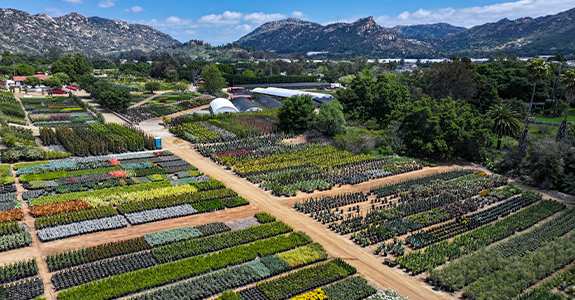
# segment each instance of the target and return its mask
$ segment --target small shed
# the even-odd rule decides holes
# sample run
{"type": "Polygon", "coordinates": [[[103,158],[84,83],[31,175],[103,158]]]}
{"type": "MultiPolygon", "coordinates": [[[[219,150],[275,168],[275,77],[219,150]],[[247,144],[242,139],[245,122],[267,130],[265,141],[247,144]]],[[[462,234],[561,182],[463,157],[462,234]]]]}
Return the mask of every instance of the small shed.
{"type": "Polygon", "coordinates": [[[211,102],[210,105],[209,109],[212,114],[234,113],[238,113],[239,111],[229,100],[221,98],[217,98],[211,102]]]}
{"type": "Polygon", "coordinates": [[[278,108],[282,106],[282,103],[268,96],[262,96],[254,100],[260,105],[260,106],[266,109],[274,109],[278,108]]]}
{"type": "Polygon", "coordinates": [[[241,112],[246,112],[263,111],[260,107],[253,102],[248,99],[244,97],[239,97],[231,100],[231,103],[241,112]]]}

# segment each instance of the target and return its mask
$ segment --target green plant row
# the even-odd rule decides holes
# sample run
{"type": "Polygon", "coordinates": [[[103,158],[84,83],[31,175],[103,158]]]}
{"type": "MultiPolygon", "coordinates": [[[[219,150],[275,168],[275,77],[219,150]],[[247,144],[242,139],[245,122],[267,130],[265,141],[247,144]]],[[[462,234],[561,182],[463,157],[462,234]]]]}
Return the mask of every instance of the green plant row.
{"type": "Polygon", "coordinates": [[[564,205],[554,201],[548,200],[544,200],[521,211],[496,222],[495,224],[488,224],[472,231],[456,237],[450,242],[446,240],[438,243],[433,244],[426,248],[425,251],[419,250],[410,253],[402,257],[398,257],[396,260],[400,265],[415,274],[430,270],[444,263],[450,259],[455,259],[461,256],[478,250],[490,244],[512,235],[518,230],[527,228],[563,209],[564,205]]]}
{"type": "Polygon", "coordinates": [[[55,195],[38,198],[34,198],[29,200],[30,205],[34,206],[43,204],[56,203],[81,199],[91,197],[96,197],[105,199],[109,196],[114,195],[139,191],[143,191],[153,189],[172,186],[168,181],[160,181],[158,182],[152,182],[144,184],[107,188],[95,191],[78,192],[74,193],[55,195]]]}
{"type": "Polygon", "coordinates": [[[227,232],[216,236],[212,236],[191,240],[186,240],[161,247],[151,250],[157,261],[162,262],[176,261],[180,259],[214,251],[252,242],[261,239],[287,233],[293,231],[293,228],[283,222],[280,221],[251,227],[240,230],[227,232]]]}
{"type": "Polygon", "coordinates": [[[121,214],[132,213],[147,210],[175,206],[185,204],[192,204],[207,200],[220,199],[237,196],[236,192],[230,189],[219,189],[215,190],[201,192],[190,193],[166,197],[151,199],[143,201],[139,201],[129,202],[118,205],[118,210],[121,214]]]}
{"type": "Polygon", "coordinates": [[[276,279],[256,284],[257,288],[266,295],[269,300],[285,300],[298,295],[304,292],[330,283],[356,273],[356,269],[349,265],[339,258],[331,261],[298,271],[276,279]]]}
{"type": "Polygon", "coordinates": [[[39,229],[78,222],[82,221],[114,216],[118,214],[114,208],[110,207],[100,207],[96,208],[82,210],[65,212],[50,215],[38,217],[35,220],[35,227],[39,229]]]}
{"type": "Polygon", "coordinates": [[[0,252],[2,252],[20,248],[29,246],[32,242],[31,236],[29,232],[25,231],[21,232],[15,234],[9,235],[0,236],[0,252]]]}
{"type": "Polygon", "coordinates": [[[100,281],[86,284],[61,292],[58,296],[59,300],[78,299],[95,300],[112,299],[154,287],[196,276],[214,270],[225,268],[229,266],[253,260],[258,256],[264,256],[291,249],[300,245],[309,243],[308,239],[296,232],[288,236],[281,236],[260,241],[247,245],[240,245],[214,254],[189,258],[156,266],[149,268],[107,278],[100,281]]]}
{"type": "Polygon", "coordinates": [[[569,238],[559,238],[551,242],[547,243],[542,247],[528,253],[522,257],[513,257],[510,259],[497,259],[498,257],[492,259],[496,265],[502,264],[504,267],[497,271],[490,273],[485,273],[476,281],[467,286],[464,290],[464,296],[471,299],[484,300],[490,299],[497,300],[510,299],[518,295],[525,289],[534,284],[575,260],[575,239],[569,238]]]}
{"type": "Polygon", "coordinates": [[[15,281],[34,276],[38,275],[38,268],[36,259],[29,260],[20,261],[6,265],[0,267],[0,284],[3,284],[15,281]]]}

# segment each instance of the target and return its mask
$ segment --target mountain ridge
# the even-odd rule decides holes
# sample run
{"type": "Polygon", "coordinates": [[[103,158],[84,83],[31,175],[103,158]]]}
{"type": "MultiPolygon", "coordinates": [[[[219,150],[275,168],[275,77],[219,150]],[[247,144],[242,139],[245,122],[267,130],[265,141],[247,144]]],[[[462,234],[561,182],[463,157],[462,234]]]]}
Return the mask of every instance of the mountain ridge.
{"type": "Polygon", "coordinates": [[[86,17],[75,12],[59,17],[51,17],[43,13],[32,15],[24,11],[0,8],[0,50],[18,53],[24,53],[42,54],[51,47],[58,47],[67,52],[75,52],[105,54],[104,53],[136,50],[149,51],[164,47],[177,46],[182,44],[170,36],[150,26],[138,24],[133,24],[120,20],[113,20],[97,17],[86,17]]]}

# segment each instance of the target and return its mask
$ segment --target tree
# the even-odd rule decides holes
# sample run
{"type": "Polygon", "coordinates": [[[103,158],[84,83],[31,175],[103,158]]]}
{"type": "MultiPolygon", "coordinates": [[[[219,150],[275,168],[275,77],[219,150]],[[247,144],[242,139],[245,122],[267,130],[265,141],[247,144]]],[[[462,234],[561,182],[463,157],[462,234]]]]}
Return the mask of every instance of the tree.
{"type": "Polygon", "coordinates": [[[249,77],[256,77],[253,71],[251,70],[246,70],[242,72],[242,76],[249,77]]]}
{"type": "Polygon", "coordinates": [[[565,168],[571,168],[569,163],[573,163],[573,157],[575,157],[575,148],[568,145],[566,143],[556,142],[550,139],[547,139],[542,141],[534,142],[529,149],[529,153],[525,165],[533,179],[540,183],[541,187],[546,189],[550,188],[554,188],[553,184],[561,177],[565,175],[565,168]]]}
{"type": "Polygon", "coordinates": [[[342,105],[346,114],[348,114],[351,119],[361,121],[366,121],[370,119],[375,119],[382,123],[386,124],[389,120],[389,116],[392,111],[397,108],[410,99],[408,88],[397,81],[394,75],[379,74],[375,80],[370,70],[365,69],[353,78],[347,89],[339,89],[337,92],[337,97],[342,105]]]}
{"type": "Polygon", "coordinates": [[[548,63],[544,59],[538,58],[534,58],[527,63],[526,68],[527,73],[531,76],[533,84],[533,89],[527,115],[527,120],[525,123],[525,128],[520,138],[519,142],[519,146],[516,159],[519,161],[525,157],[527,150],[529,134],[530,124],[531,120],[530,119],[533,102],[535,95],[537,83],[545,76],[548,74],[550,67],[548,63]]]}
{"type": "Polygon", "coordinates": [[[343,112],[343,108],[339,102],[336,100],[329,103],[327,103],[321,106],[319,113],[316,119],[317,127],[328,135],[333,136],[345,132],[345,120],[343,112]]]}
{"type": "Polygon", "coordinates": [[[57,61],[61,57],[63,53],[63,49],[62,49],[58,47],[50,47],[47,54],[46,53],[46,57],[50,62],[54,62],[57,61]]]}
{"type": "Polygon", "coordinates": [[[425,92],[435,99],[445,98],[449,97],[457,99],[470,100],[476,95],[477,90],[473,78],[474,74],[474,70],[470,60],[465,57],[461,59],[453,56],[453,62],[448,62],[444,61],[433,65],[428,76],[428,83],[426,87],[425,92]]]}
{"type": "Polygon", "coordinates": [[[72,82],[70,82],[70,78],[66,73],[60,72],[55,74],[54,73],[53,77],[57,78],[64,84],[68,84],[72,82]]]}
{"type": "Polygon", "coordinates": [[[41,81],[38,77],[34,76],[29,76],[24,80],[24,84],[25,84],[29,86],[33,86],[33,87],[41,85],[41,81]]]}
{"type": "Polygon", "coordinates": [[[17,66],[16,67],[16,75],[21,76],[30,76],[35,74],[35,70],[32,66],[25,64],[21,64],[17,66]]]}
{"type": "Polygon", "coordinates": [[[196,79],[198,73],[199,65],[197,62],[193,61],[189,61],[186,66],[187,66],[188,70],[189,70],[191,82],[195,85],[196,79]]]}
{"type": "Polygon", "coordinates": [[[204,82],[203,86],[203,90],[208,91],[206,92],[213,93],[220,92],[226,85],[225,80],[222,76],[216,64],[211,64],[203,68],[202,73],[202,78],[204,82]]]}
{"type": "Polygon", "coordinates": [[[551,61],[555,61],[558,62],[558,73],[554,83],[553,94],[553,101],[556,101],[557,97],[557,92],[559,84],[559,78],[560,80],[563,65],[567,62],[567,57],[566,59],[565,55],[560,52],[558,52],[547,60],[551,61]]]}
{"type": "Polygon", "coordinates": [[[159,90],[161,86],[159,82],[158,82],[150,81],[152,82],[147,82],[145,85],[145,89],[150,92],[153,93],[154,93],[155,90],[159,90]]]}
{"type": "Polygon", "coordinates": [[[104,81],[98,81],[93,86],[91,95],[101,104],[112,110],[123,112],[130,106],[131,96],[129,92],[126,88],[118,87],[113,87],[108,83],[104,81]]]}
{"type": "Polygon", "coordinates": [[[568,69],[565,73],[561,75],[560,82],[564,87],[567,100],[567,106],[564,119],[561,124],[556,137],[556,141],[563,141],[567,137],[568,129],[567,122],[569,110],[572,102],[575,97],[575,69],[568,69]]]}
{"type": "Polygon", "coordinates": [[[448,98],[437,100],[430,98],[424,98],[420,100],[407,103],[392,113],[392,118],[400,121],[399,131],[407,148],[414,155],[443,159],[457,156],[474,161],[483,161],[487,155],[487,150],[490,146],[492,121],[481,114],[468,103],[463,100],[448,98]]]}
{"type": "Polygon", "coordinates": [[[49,87],[56,88],[58,89],[62,87],[62,84],[58,78],[54,77],[49,77],[51,78],[46,78],[43,83],[44,83],[44,85],[49,87]]]}
{"type": "Polygon", "coordinates": [[[510,104],[506,103],[502,103],[500,104],[496,104],[491,107],[488,113],[493,121],[493,131],[498,137],[497,147],[498,151],[501,147],[501,140],[503,136],[507,136],[514,137],[518,135],[520,131],[521,125],[521,114],[514,110],[510,104]]]}
{"type": "Polygon", "coordinates": [[[284,131],[298,133],[307,130],[312,126],[315,116],[314,112],[315,108],[313,104],[312,97],[309,95],[296,95],[287,99],[279,109],[278,116],[279,127],[284,131]]]}
{"type": "Polygon", "coordinates": [[[82,54],[79,53],[75,54],[68,54],[62,57],[58,60],[52,64],[50,68],[52,73],[58,73],[62,72],[68,75],[72,82],[77,82],[78,78],[83,75],[92,72],[93,68],[85,58],[82,54]]]}

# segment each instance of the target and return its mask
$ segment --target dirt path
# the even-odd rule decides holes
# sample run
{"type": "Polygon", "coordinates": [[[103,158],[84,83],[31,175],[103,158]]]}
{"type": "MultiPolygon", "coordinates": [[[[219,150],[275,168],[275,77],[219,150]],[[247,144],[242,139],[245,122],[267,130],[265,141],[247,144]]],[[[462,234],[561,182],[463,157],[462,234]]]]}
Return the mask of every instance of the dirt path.
{"type": "MultiPolygon", "coordinates": [[[[34,219],[29,212],[27,201],[23,201],[22,192],[25,190],[17,177],[15,184],[16,186],[18,197],[17,199],[21,201],[22,205],[22,210],[24,214],[24,219],[19,223],[27,226],[32,238],[32,243],[31,247],[22,248],[16,251],[9,251],[0,255],[0,265],[20,260],[35,258],[38,264],[39,274],[42,279],[44,286],[44,297],[53,300],[57,299],[53,290],[47,265],[45,260],[45,256],[42,252],[42,243],[39,241],[34,224],[34,219]]],[[[16,177],[16,171],[13,171],[13,176],[16,177]]]]}
{"type": "Polygon", "coordinates": [[[127,124],[127,122],[115,115],[112,111],[107,108],[102,106],[99,104],[84,91],[81,92],[76,95],[84,102],[91,105],[104,115],[106,122],[111,122],[121,124],[127,124]]]}
{"type": "Polygon", "coordinates": [[[159,96],[164,94],[166,92],[158,92],[154,94],[154,95],[144,99],[141,101],[129,107],[129,108],[133,108],[138,107],[145,104],[150,101],[159,96]]]}
{"type": "MultiPolygon", "coordinates": [[[[306,216],[286,206],[287,201],[280,201],[257,187],[225,170],[208,159],[203,157],[194,150],[190,148],[190,144],[173,137],[167,137],[163,139],[164,147],[197,167],[205,173],[225,183],[229,187],[248,199],[251,204],[271,213],[292,226],[297,230],[305,231],[313,240],[322,244],[331,256],[342,258],[357,268],[358,273],[381,288],[392,288],[403,296],[407,296],[411,299],[453,299],[449,294],[434,292],[431,287],[422,282],[410,279],[399,269],[392,269],[381,264],[369,251],[355,245],[352,241],[344,239],[336,233],[327,230],[320,224],[306,216]]],[[[383,179],[394,180],[390,177],[383,179]]],[[[335,193],[342,192],[336,189],[335,193]]]]}

